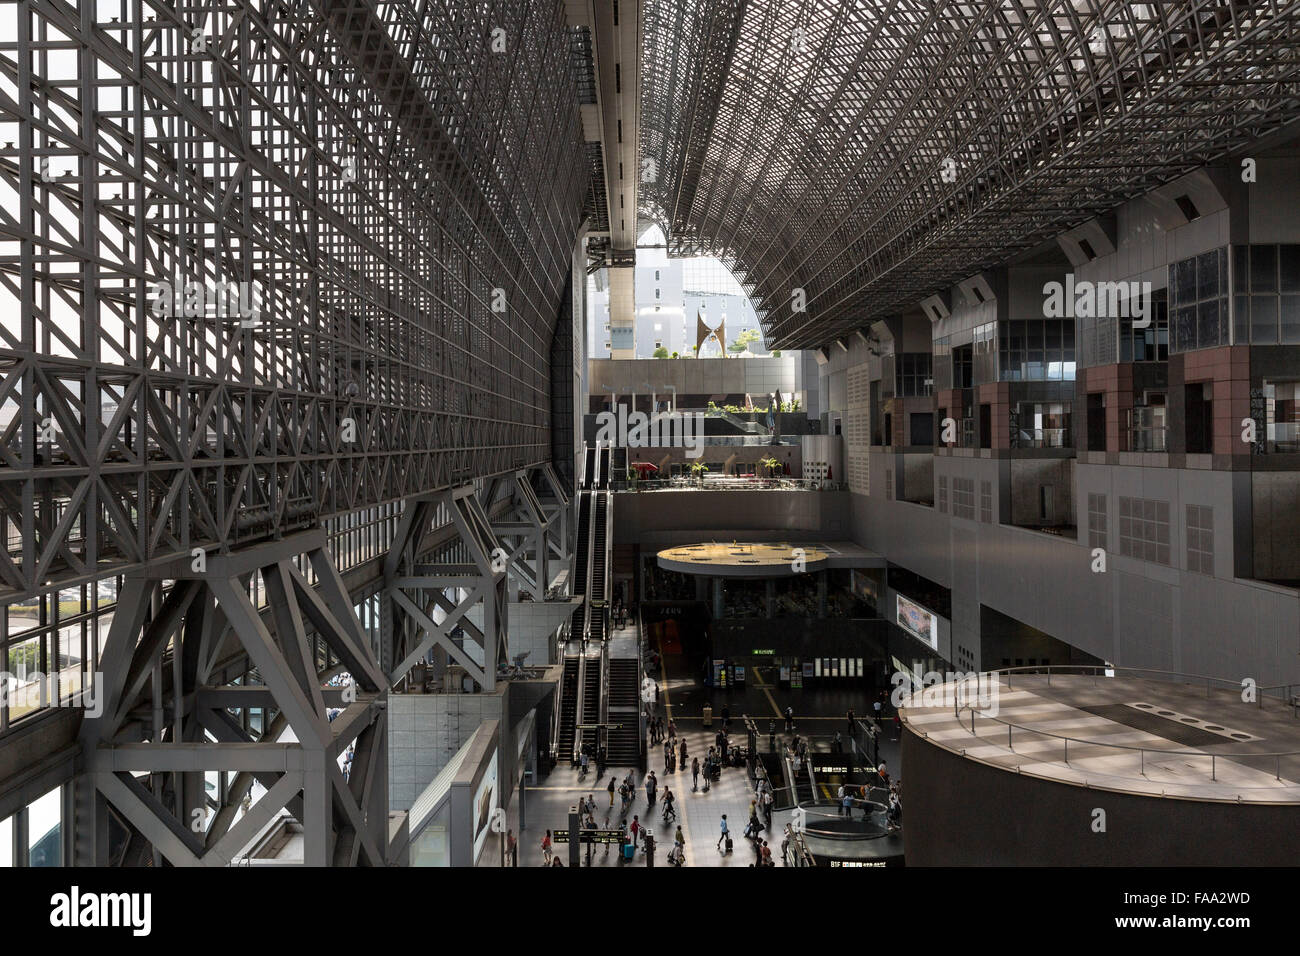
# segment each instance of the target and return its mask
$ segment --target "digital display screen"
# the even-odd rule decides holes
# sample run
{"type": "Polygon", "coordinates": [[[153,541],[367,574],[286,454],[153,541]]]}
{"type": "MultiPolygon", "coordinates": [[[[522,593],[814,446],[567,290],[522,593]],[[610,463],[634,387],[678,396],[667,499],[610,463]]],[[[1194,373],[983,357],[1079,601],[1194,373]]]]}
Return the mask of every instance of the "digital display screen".
{"type": "Polygon", "coordinates": [[[938,623],[936,615],[927,609],[898,593],[897,597],[896,620],[899,626],[929,646],[934,650],[938,651],[938,623]]]}

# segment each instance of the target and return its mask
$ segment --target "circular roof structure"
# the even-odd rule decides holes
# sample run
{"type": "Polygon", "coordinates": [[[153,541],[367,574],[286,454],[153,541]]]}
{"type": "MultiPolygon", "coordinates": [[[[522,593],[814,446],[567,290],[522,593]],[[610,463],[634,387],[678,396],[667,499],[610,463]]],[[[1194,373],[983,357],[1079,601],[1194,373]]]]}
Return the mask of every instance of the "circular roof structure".
{"type": "Polygon", "coordinates": [[[1055,666],[1041,669],[1006,670],[952,679],[917,690],[903,700],[898,712],[905,727],[922,739],[973,760],[1026,776],[1098,790],[1230,803],[1300,804],[1300,734],[1289,699],[1279,699],[1264,687],[1259,702],[1244,703],[1239,689],[1210,679],[1112,667],[1055,666]]]}
{"type": "Polygon", "coordinates": [[[671,548],[658,552],[658,563],[661,568],[685,574],[730,577],[770,578],[789,577],[823,568],[829,556],[827,551],[811,547],[793,546],[783,543],[710,542],[671,548]]]}

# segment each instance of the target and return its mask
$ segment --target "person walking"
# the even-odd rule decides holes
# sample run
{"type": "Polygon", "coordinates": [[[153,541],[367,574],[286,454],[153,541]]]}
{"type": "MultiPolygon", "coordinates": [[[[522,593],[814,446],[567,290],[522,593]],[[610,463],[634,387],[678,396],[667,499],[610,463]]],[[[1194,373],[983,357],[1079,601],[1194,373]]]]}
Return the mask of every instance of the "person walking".
{"type": "Polygon", "coordinates": [[[669,767],[672,751],[671,746],[671,742],[665,742],[663,747],[664,757],[664,767],[665,773],[669,773],[669,767]]]}
{"type": "Polygon", "coordinates": [[[655,796],[657,788],[657,778],[652,770],[646,781],[645,786],[648,807],[653,807],[655,800],[655,796]]]}
{"type": "Polygon", "coordinates": [[[541,847],[544,858],[544,865],[550,865],[552,860],[552,836],[550,828],[548,829],[541,843],[541,847]]]}
{"type": "Polygon", "coordinates": [[[774,801],[774,795],[772,790],[769,785],[764,791],[763,798],[763,807],[765,819],[765,829],[771,832],[771,825],[774,801]]]}
{"type": "Polygon", "coordinates": [[[506,848],[508,866],[517,868],[517,839],[513,833],[513,829],[507,829],[506,848]]]}
{"type": "Polygon", "coordinates": [[[679,761],[684,772],[686,764],[688,758],[687,743],[687,738],[683,735],[679,741],[679,761]]]}
{"type": "Polygon", "coordinates": [[[849,708],[847,712],[847,718],[848,732],[851,736],[854,732],[855,726],[855,717],[853,709],[849,708]]]}
{"type": "Polygon", "coordinates": [[[786,733],[790,733],[793,729],[794,725],[793,707],[788,705],[785,711],[785,727],[786,733]]]}
{"type": "Polygon", "coordinates": [[[692,792],[698,792],[698,782],[700,771],[700,766],[699,757],[694,757],[692,763],[692,769],[693,783],[692,792]]]}
{"type": "Polygon", "coordinates": [[[832,745],[832,752],[837,754],[842,753],[842,743],[841,734],[837,731],[836,731],[833,738],[832,745]]]}
{"type": "Polygon", "coordinates": [[[724,842],[729,838],[729,832],[726,814],[722,814],[720,825],[720,836],[716,847],[721,850],[724,842]]]}
{"type": "Polygon", "coordinates": [[[612,810],[614,803],[616,788],[615,779],[612,775],[607,788],[609,795],[609,808],[612,810]]]}

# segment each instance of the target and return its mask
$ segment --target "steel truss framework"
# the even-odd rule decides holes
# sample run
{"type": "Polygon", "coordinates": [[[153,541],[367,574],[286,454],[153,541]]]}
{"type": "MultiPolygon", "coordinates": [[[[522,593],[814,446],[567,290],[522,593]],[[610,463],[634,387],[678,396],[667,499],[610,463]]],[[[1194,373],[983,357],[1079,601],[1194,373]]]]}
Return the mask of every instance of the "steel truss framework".
{"type": "Polygon", "coordinates": [[[201,568],[179,562],[158,571],[175,582],[159,602],[161,577],[129,575],[103,660],[102,715],[82,722],[83,774],[77,778],[77,862],[107,864],[106,801],[173,866],[227,865],[285,810],[302,826],[305,864],[385,866],[387,846],[386,679],[354,614],[351,600],[325,548],[325,536],[318,530],[209,559],[201,568]],[[242,652],[254,665],[261,684],[222,684],[212,680],[220,662],[242,652]],[[356,682],[347,688],[321,688],[332,656],[356,682]],[[253,576],[260,576],[271,599],[265,621],[248,596],[253,576]],[[264,731],[250,734],[240,717],[253,708],[260,712],[264,731]],[[313,589],[295,564],[304,554],[320,584],[313,589]],[[346,780],[338,761],[350,745],[355,750],[346,780]],[[206,789],[211,772],[220,779],[212,797],[206,789]],[[266,791],[249,802],[255,781],[266,791]],[[326,708],[340,708],[332,721],[326,708]]]}
{"type": "Polygon", "coordinates": [[[0,551],[0,602],[154,565],[184,554],[287,533],[328,518],[549,460],[551,346],[588,185],[568,32],[560,0],[492,0],[488,3],[273,0],[171,3],[160,0],[18,0],[0,4],[0,211],[0,506],[8,546],[0,551]]]}
{"type": "MultiPolygon", "coordinates": [[[[392,685],[397,686],[434,648],[463,668],[484,691],[495,689],[496,667],[508,661],[508,577],[513,577],[535,602],[547,601],[551,558],[568,558],[567,499],[549,464],[530,473],[522,471],[498,481],[506,488],[490,485],[483,496],[477,496],[469,485],[414,501],[398,529],[396,542],[385,562],[380,645],[380,658],[392,685]],[[449,516],[455,540],[436,551],[432,560],[419,557],[430,553],[427,543],[442,516],[449,516]],[[498,520],[490,520],[481,503],[496,501],[499,494],[508,494],[512,505],[498,520]],[[466,651],[466,639],[477,645],[476,656],[466,651]],[[538,486],[547,493],[547,504],[537,492],[538,486]]],[[[568,599],[556,602],[571,614],[568,599]]]]}
{"type": "Polygon", "coordinates": [[[894,312],[1234,149],[1296,117],[1300,63],[1300,5],[1293,0],[884,0],[645,0],[642,158],[654,175],[642,185],[642,217],[664,223],[673,254],[716,254],[727,262],[759,306],[768,347],[815,347],[894,312]],[[807,311],[798,311],[794,289],[803,289],[807,311]]]}

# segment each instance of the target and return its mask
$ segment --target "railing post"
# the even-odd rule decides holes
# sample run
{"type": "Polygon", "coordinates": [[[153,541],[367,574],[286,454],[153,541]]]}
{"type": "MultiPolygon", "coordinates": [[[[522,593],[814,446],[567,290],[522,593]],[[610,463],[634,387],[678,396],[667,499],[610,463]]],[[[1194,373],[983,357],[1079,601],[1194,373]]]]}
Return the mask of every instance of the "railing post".
{"type": "Polygon", "coordinates": [[[1008,746],[1009,750],[1014,751],[1012,740],[1012,725],[1008,722],[1008,746]]]}

